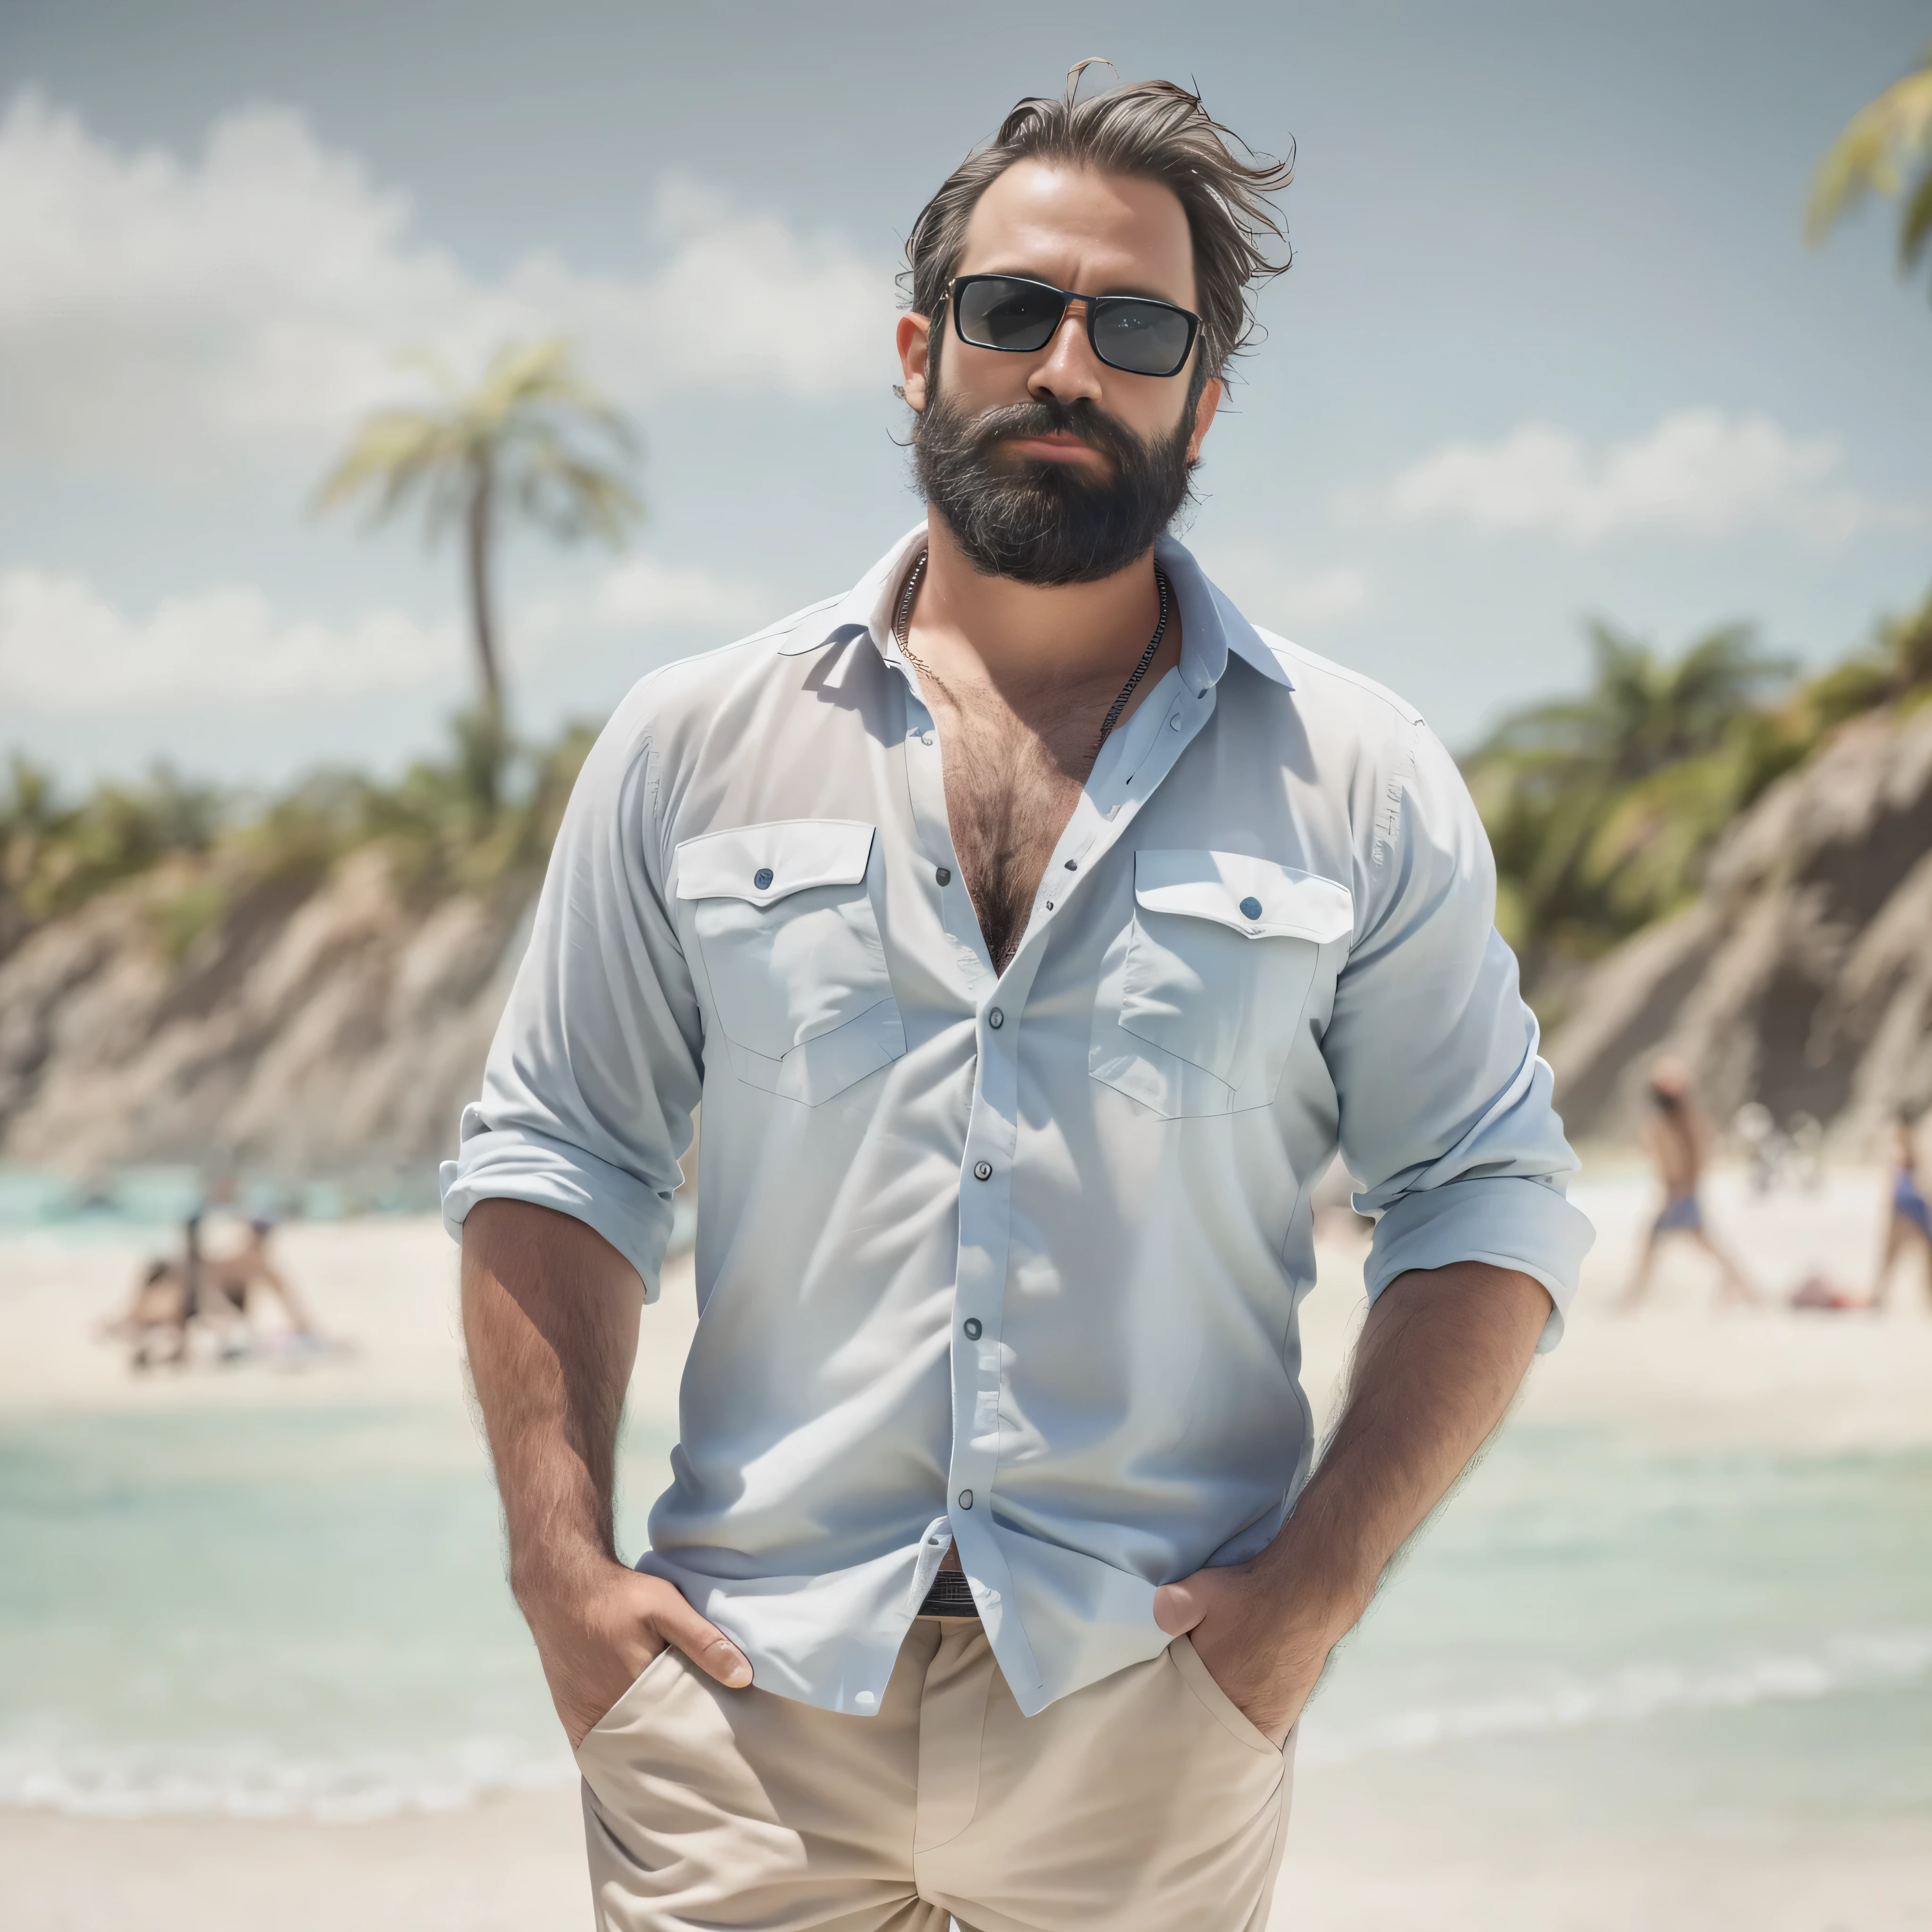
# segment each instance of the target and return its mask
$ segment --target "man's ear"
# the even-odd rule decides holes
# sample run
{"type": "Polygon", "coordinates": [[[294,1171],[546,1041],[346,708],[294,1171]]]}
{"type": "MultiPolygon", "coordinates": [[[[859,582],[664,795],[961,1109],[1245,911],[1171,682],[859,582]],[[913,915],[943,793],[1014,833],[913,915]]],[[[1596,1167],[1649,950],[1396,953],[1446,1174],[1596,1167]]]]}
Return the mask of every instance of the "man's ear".
{"type": "Polygon", "coordinates": [[[1187,447],[1187,460],[1190,464],[1198,460],[1201,447],[1215,418],[1223,392],[1223,385],[1220,377],[1210,379],[1204,386],[1196,406],[1194,424],[1187,447]]]}
{"type": "Polygon", "coordinates": [[[897,325],[896,345],[904,376],[900,393],[909,406],[922,412],[927,400],[928,373],[931,326],[928,317],[908,313],[901,316],[897,325]]]}

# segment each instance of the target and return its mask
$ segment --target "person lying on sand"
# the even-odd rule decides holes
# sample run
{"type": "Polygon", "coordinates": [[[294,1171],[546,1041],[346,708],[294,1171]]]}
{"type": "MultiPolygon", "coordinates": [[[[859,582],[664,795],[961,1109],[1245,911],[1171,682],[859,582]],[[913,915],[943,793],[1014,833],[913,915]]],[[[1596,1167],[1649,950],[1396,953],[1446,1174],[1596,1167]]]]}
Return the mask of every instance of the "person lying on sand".
{"type": "Polygon", "coordinates": [[[1640,1305],[1648,1293],[1659,1247],[1666,1235],[1681,1234],[1690,1238],[1716,1262],[1721,1272],[1720,1301],[1749,1306],[1760,1299],[1734,1261],[1712,1238],[1705,1225],[1699,1191],[1709,1140],[1706,1123],[1690,1094],[1688,1070],[1678,1060],[1661,1060],[1652,1071],[1648,1096],[1651,1107],[1642,1130],[1643,1143],[1658,1172],[1666,1197],[1640,1252],[1632,1276],[1618,1307],[1628,1312],[1640,1305]]]}

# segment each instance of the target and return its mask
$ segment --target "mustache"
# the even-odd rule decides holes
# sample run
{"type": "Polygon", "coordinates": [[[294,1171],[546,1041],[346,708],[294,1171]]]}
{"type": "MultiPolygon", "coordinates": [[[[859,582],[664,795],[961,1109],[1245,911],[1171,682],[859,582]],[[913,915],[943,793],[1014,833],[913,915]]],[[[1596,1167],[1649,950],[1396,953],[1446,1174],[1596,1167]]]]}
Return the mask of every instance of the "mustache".
{"type": "Polygon", "coordinates": [[[1084,398],[1070,402],[1049,397],[989,408],[973,422],[970,442],[976,454],[984,457],[1001,442],[1030,436],[1070,434],[1119,466],[1141,455],[1144,448],[1140,437],[1084,398]]]}
{"type": "Polygon", "coordinates": [[[913,442],[920,494],[952,531],[974,568],[982,574],[1042,586],[1090,581],[1116,572],[1146,551],[1189,496],[1188,423],[1179,422],[1169,435],[1145,440],[1086,398],[1031,398],[968,414],[941,392],[932,394],[914,428],[913,442]],[[1107,460],[1103,474],[1088,466],[1046,458],[1002,460],[1000,447],[1009,437],[1070,434],[1107,460]]]}

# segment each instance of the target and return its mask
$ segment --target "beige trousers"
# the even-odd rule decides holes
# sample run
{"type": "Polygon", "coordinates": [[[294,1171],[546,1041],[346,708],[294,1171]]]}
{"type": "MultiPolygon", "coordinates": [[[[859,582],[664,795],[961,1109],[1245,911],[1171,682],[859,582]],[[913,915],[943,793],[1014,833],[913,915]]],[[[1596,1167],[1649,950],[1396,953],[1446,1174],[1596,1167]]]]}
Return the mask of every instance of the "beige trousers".
{"type": "Polygon", "coordinates": [[[668,1648],[585,1739],[580,1750],[591,1876],[598,1932],[685,1932],[726,1928],[772,1932],[945,1932],[950,1914],[966,1932],[1263,1932],[1286,1836],[1292,1754],[1272,1744],[1219,1688],[1185,1636],[1157,1656],[1058,1701],[1030,1719],[1019,1712],[977,1620],[920,1618],[911,1626],[877,1717],[828,1713],[758,1689],[727,1690],[668,1648]]]}

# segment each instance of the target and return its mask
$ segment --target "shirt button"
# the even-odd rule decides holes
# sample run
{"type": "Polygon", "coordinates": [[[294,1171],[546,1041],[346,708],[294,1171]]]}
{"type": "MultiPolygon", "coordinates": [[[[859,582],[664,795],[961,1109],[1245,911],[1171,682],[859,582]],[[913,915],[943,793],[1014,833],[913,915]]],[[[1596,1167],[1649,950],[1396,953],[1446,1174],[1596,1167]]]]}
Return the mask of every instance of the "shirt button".
{"type": "Polygon", "coordinates": [[[1240,902],[1239,908],[1244,916],[1251,921],[1258,920],[1262,915],[1263,908],[1258,899],[1250,896],[1240,902]]]}
{"type": "Polygon", "coordinates": [[[1182,720],[1178,713],[1169,716],[1168,723],[1171,729],[1178,730],[1182,728],[1182,720]]]}
{"type": "Polygon", "coordinates": [[[935,740],[933,732],[928,731],[921,734],[920,742],[923,746],[929,747],[934,745],[935,740]]]}
{"type": "Polygon", "coordinates": [[[1070,859],[1065,862],[1065,869],[1072,872],[1077,870],[1078,862],[1076,860],[1070,859]]]}
{"type": "Polygon", "coordinates": [[[994,1170],[990,1162],[982,1160],[976,1164],[973,1171],[976,1178],[982,1182],[990,1180],[994,1170]]]}
{"type": "Polygon", "coordinates": [[[988,1024],[992,1029],[998,1030],[1004,1026],[1004,1013],[1002,1010],[995,1007],[990,1010],[988,1015],[988,1024]]]}
{"type": "Polygon", "coordinates": [[[963,1324],[964,1333],[969,1340],[979,1340],[982,1334],[982,1325],[976,1318],[970,1318],[963,1324]]]}
{"type": "Polygon", "coordinates": [[[773,882],[774,874],[771,868],[761,867],[754,874],[753,882],[755,889],[761,892],[769,888],[773,882]]]}
{"type": "Polygon", "coordinates": [[[941,866],[936,868],[935,877],[938,884],[943,887],[950,884],[952,875],[950,868],[941,866]]]}
{"type": "Polygon", "coordinates": [[[962,1509],[970,1510],[974,1503],[974,1492],[968,1488],[959,1492],[958,1504],[962,1509]]]}

